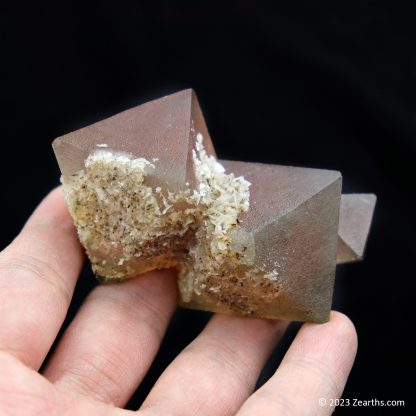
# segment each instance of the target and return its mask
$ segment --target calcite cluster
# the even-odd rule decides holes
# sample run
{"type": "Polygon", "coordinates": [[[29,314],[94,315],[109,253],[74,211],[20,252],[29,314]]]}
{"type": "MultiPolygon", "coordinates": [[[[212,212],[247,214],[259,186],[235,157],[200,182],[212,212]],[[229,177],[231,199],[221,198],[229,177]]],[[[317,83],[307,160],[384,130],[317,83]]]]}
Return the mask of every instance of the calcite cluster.
{"type": "Polygon", "coordinates": [[[192,90],[186,90],[139,106],[54,140],[53,145],[61,171],[65,196],[81,242],[84,246],[97,276],[106,281],[120,281],[153,269],[177,267],[180,304],[185,307],[249,316],[320,322],[328,320],[331,304],[336,262],[354,261],[362,258],[375,202],[373,195],[341,196],[341,174],[332,171],[233,161],[218,160],[195,94],[192,90]]]}

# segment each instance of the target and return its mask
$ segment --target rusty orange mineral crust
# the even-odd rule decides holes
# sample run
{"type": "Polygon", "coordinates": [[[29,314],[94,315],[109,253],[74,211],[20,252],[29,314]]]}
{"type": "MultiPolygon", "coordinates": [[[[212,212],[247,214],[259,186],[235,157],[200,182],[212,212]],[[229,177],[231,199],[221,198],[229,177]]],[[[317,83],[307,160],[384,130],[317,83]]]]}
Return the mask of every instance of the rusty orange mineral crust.
{"type": "Polygon", "coordinates": [[[107,281],[117,281],[133,277],[143,272],[158,268],[177,267],[180,304],[185,307],[250,316],[324,322],[329,318],[337,256],[339,262],[353,261],[362,258],[376,198],[370,195],[341,196],[341,174],[333,171],[231,161],[218,161],[195,94],[192,90],[186,90],[139,106],[92,125],[56,139],[53,145],[61,170],[65,196],[81,242],[84,246],[97,276],[107,281]]]}

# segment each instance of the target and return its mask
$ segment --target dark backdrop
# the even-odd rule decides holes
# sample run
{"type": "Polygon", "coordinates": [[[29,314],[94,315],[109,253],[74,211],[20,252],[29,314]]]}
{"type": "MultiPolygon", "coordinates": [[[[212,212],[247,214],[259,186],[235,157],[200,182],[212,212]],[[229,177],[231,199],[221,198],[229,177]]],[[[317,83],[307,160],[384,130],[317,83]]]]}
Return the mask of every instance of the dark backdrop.
{"type": "MultiPolygon", "coordinates": [[[[150,99],[189,87],[197,91],[213,139],[221,158],[288,164],[340,170],[344,178],[344,192],[375,192],[379,197],[366,260],[362,263],[337,267],[334,307],[348,314],[357,326],[360,344],[357,359],[343,397],[354,399],[406,399],[406,409],[384,409],[385,414],[408,414],[411,407],[409,376],[414,350],[410,337],[413,322],[414,273],[411,265],[414,253],[415,211],[411,198],[415,192],[414,183],[416,122],[415,117],[415,43],[414,14],[399,2],[335,1],[258,1],[200,2],[194,1],[137,2],[115,1],[86,2],[82,5],[14,2],[15,6],[2,6],[0,33],[2,47],[0,71],[2,104],[0,148],[1,198],[0,210],[2,222],[0,248],[9,243],[42,196],[58,182],[59,172],[50,145],[53,138],[150,99]]],[[[162,347],[163,352],[130,405],[136,407],[167,362],[200,331],[208,315],[199,312],[179,311],[162,347]]],[[[95,282],[88,269],[81,282],[70,315],[95,282]]],[[[296,330],[295,325],[281,347],[277,349],[261,380],[270,374],[296,330]]],[[[383,408],[366,409],[366,414],[383,414],[383,408]]],[[[357,409],[339,409],[336,414],[351,414],[357,409]]]]}

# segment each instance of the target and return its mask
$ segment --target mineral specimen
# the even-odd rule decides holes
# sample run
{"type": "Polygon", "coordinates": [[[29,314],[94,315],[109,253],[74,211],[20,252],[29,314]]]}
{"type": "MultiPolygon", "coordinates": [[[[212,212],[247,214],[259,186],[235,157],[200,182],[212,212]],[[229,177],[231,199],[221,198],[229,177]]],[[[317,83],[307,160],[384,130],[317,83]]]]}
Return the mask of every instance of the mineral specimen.
{"type": "Polygon", "coordinates": [[[340,213],[338,235],[337,263],[344,263],[351,262],[363,259],[366,243],[370,228],[374,209],[376,202],[376,196],[373,194],[347,194],[341,196],[340,213]]]}
{"type": "MultiPolygon", "coordinates": [[[[62,181],[68,206],[95,273],[106,281],[122,280],[156,268],[177,267],[181,306],[249,316],[323,322],[329,318],[337,253],[344,253],[346,245],[361,257],[374,205],[364,212],[355,232],[348,234],[348,224],[354,222],[354,213],[347,200],[342,199],[341,222],[344,236],[337,237],[341,191],[341,176],[338,172],[252,163],[217,160],[195,93],[191,90],[186,90],[140,106],[56,139],[53,145],[62,173],[62,181]]],[[[344,254],[338,254],[340,261],[345,261],[344,254]]]]}

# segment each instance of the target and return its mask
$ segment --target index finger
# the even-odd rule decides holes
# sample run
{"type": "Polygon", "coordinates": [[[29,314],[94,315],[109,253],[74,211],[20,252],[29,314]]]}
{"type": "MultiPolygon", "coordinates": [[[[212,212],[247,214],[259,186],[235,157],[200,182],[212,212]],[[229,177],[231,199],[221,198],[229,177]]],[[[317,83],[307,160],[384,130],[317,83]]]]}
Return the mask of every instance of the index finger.
{"type": "Polygon", "coordinates": [[[66,315],[78,275],[82,265],[84,256],[71,218],[68,212],[61,187],[53,191],[45,198],[34,212],[18,236],[0,255],[0,350],[6,351],[16,356],[24,363],[35,369],[39,368],[54,340],[66,315]]]}

